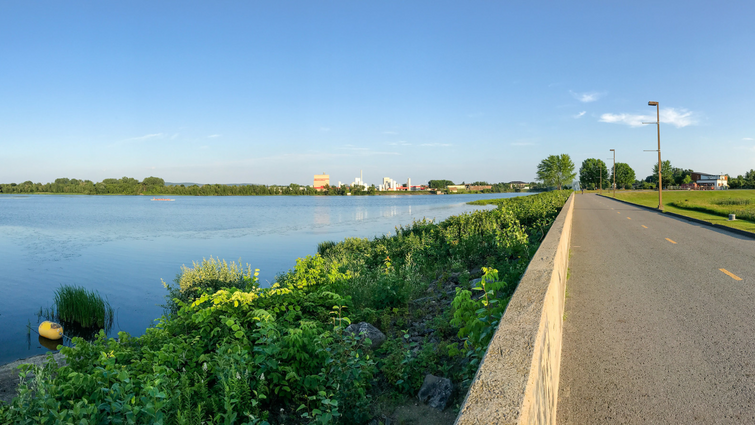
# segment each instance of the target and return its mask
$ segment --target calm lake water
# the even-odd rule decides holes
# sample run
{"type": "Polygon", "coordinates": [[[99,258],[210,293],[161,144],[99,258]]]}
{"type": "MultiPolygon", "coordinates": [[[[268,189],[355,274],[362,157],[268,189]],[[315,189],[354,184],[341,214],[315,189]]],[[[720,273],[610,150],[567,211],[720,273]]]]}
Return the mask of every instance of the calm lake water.
{"type": "Polygon", "coordinates": [[[33,331],[29,336],[25,327],[29,322],[36,331],[39,308],[51,306],[55,289],[62,284],[74,284],[97,290],[107,298],[116,311],[116,320],[110,335],[122,330],[140,336],[162,313],[165,291],[160,280],[172,281],[181,267],[211,256],[228,260],[239,260],[259,269],[263,287],[273,283],[276,275],[293,267],[297,258],[316,253],[317,243],[326,240],[340,241],[348,237],[372,237],[393,232],[395,226],[423,218],[440,220],[467,211],[484,208],[466,205],[470,200],[509,197],[521,194],[486,194],[482,195],[338,197],[176,197],[174,202],[152,202],[148,196],[108,196],[0,195],[0,286],[3,290],[0,304],[0,364],[46,352],[33,331]]]}

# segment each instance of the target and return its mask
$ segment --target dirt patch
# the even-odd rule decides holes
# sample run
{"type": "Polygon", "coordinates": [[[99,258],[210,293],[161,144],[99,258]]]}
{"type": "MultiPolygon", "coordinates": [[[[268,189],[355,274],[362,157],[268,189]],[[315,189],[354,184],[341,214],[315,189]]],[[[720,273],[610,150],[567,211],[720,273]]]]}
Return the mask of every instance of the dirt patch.
{"type": "MultiPolygon", "coordinates": [[[[41,366],[46,362],[47,355],[43,354],[16,361],[11,363],[0,366],[0,400],[9,404],[16,395],[16,390],[19,383],[19,377],[20,369],[17,368],[23,364],[33,364],[41,366]]],[[[57,353],[53,355],[59,365],[63,365],[65,361],[61,353],[57,353]]]]}
{"type": "Polygon", "coordinates": [[[458,415],[450,407],[442,412],[423,404],[419,403],[416,404],[412,403],[399,406],[393,413],[391,419],[391,425],[395,424],[404,425],[452,425],[458,415]]]}

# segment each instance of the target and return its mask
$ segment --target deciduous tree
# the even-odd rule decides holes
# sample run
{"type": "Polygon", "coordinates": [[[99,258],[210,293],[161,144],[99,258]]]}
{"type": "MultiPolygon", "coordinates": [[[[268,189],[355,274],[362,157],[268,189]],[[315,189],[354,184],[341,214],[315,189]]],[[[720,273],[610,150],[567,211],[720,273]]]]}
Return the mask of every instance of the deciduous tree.
{"type": "Polygon", "coordinates": [[[579,178],[581,187],[586,189],[588,188],[599,187],[600,183],[601,169],[602,171],[603,188],[607,188],[608,184],[607,182],[609,173],[606,165],[601,159],[589,158],[584,160],[579,171],[580,176],[579,178]]]}
{"type": "Polygon", "coordinates": [[[537,174],[538,180],[542,181],[549,186],[556,186],[560,191],[563,186],[572,182],[576,176],[574,169],[574,165],[568,154],[563,154],[559,155],[551,155],[542,161],[538,166],[537,174]]]}
{"type": "MultiPolygon", "coordinates": [[[[634,182],[636,178],[635,172],[628,164],[624,163],[615,163],[615,170],[616,176],[615,181],[617,188],[621,187],[626,189],[631,187],[634,182]]],[[[610,176],[611,182],[613,182],[613,175],[610,176]]]]}

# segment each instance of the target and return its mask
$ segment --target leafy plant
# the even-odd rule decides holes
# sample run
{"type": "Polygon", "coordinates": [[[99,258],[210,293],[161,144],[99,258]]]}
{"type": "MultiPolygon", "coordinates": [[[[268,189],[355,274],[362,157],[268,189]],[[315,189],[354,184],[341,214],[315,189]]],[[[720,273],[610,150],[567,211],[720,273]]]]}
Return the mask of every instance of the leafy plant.
{"type": "Polygon", "coordinates": [[[112,325],[114,316],[113,310],[108,301],[104,298],[95,290],[88,290],[84,287],[72,285],[63,285],[55,290],[53,302],[53,307],[45,309],[40,309],[39,315],[50,319],[79,325],[85,328],[97,327],[109,329],[112,325]]]}

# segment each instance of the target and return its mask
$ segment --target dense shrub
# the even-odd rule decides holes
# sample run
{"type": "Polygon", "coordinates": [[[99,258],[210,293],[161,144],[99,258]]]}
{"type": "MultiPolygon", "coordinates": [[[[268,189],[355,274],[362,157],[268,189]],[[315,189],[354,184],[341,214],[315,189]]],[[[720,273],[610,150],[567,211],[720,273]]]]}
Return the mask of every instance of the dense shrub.
{"type": "Polygon", "coordinates": [[[138,339],[121,332],[118,339],[108,339],[103,332],[92,343],[76,338],[72,347],[61,348],[69,363],[59,369],[51,361],[43,368],[26,366],[27,376],[11,406],[0,406],[0,423],[248,423],[367,423],[374,415],[376,401],[416,394],[426,372],[448,377],[466,386],[529,260],[570,193],[552,192],[497,202],[498,209],[454,216],[438,224],[424,220],[396,229],[395,235],[369,239],[351,238],[339,243],[322,245],[322,254],[298,259],[294,269],[279,275],[271,288],[259,288],[255,270],[211,259],[183,269],[169,289],[167,315],[138,339]],[[374,351],[367,350],[371,341],[343,333],[351,321],[370,321],[388,336],[385,344],[374,351]],[[475,288],[469,288],[470,278],[483,277],[475,288]]]}
{"type": "Polygon", "coordinates": [[[179,306],[176,301],[186,303],[196,298],[203,293],[208,292],[212,293],[223,288],[252,289],[258,287],[258,268],[253,271],[248,263],[245,271],[240,259],[238,264],[232,260],[229,265],[225,260],[221,260],[210,257],[209,261],[204,258],[201,263],[193,262],[193,268],[188,268],[184,264],[181,268],[181,272],[177,275],[172,284],[162,282],[168,293],[164,307],[169,313],[174,314],[178,311],[179,306]]]}

